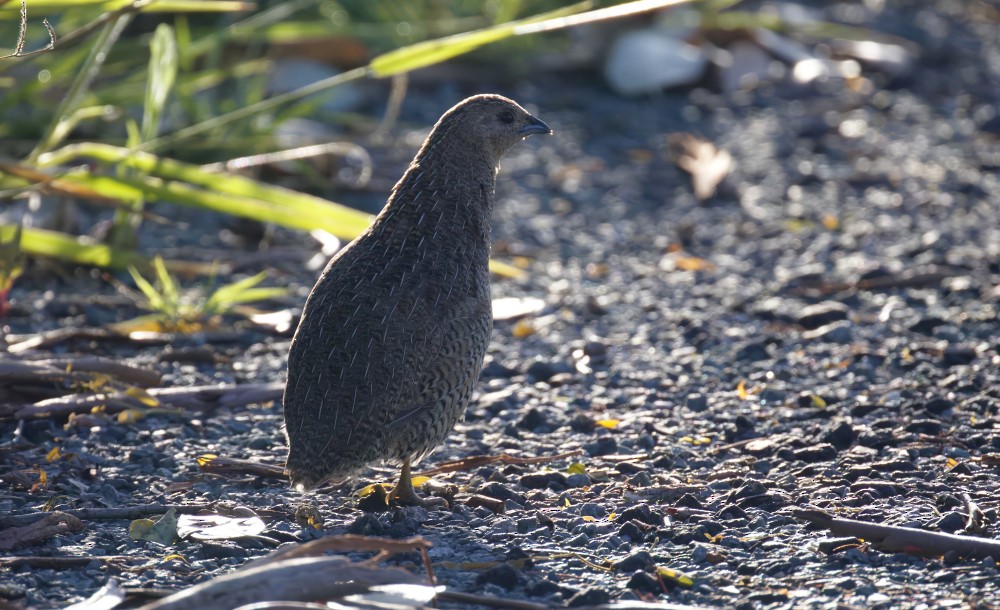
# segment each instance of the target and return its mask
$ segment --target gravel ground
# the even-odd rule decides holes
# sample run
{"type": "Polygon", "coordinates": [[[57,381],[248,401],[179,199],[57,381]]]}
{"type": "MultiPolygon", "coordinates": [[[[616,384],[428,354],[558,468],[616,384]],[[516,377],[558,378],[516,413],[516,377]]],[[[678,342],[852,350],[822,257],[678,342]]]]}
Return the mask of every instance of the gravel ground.
{"type": "MultiPolygon", "coordinates": [[[[299,495],[275,480],[202,474],[195,457],[207,453],[277,464],[284,456],[280,403],[148,417],[127,425],[97,414],[73,423],[47,419],[0,424],[4,478],[0,515],[73,508],[224,502],[252,508],[268,522],[263,537],[163,545],[129,539],[129,520],[85,521],[83,529],[10,554],[24,556],[126,555],[141,562],[93,562],[73,569],[1,568],[0,595],[20,607],[60,607],[87,597],[115,576],[126,587],[183,587],[226,572],[285,543],[341,533],[428,538],[438,581],[451,588],[558,606],[633,599],[734,608],[996,608],[1000,584],[995,560],[883,552],[864,542],[844,540],[794,517],[793,510],[812,506],[862,521],[961,534],[970,500],[986,513],[986,538],[998,538],[1000,425],[1000,331],[996,306],[1000,292],[1000,148],[1000,28],[989,4],[898,2],[875,25],[919,40],[924,51],[913,71],[893,78],[867,70],[872,87],[853,91],[837,81],[809,87],[770,83],[754,92],[720,96],[710,86],[630,101],[613,96],[590,74],[562,74],[492,89],[515,98],[556,129],[557,137],[532,140],[509,155],[499,181],[495,233],[497,258],[530,260],[528,278],[494,283],[494,296],[543,298],[545,309],[519,321],[498,321],[477,397],[452,435],[420,467],[475,455],[545,456],[580,450],[579,455],[538,464],[491,464],[434,478],[459,490],[450,512],[413,508],[363,513],[351,486],[328,494],[299,495]],[[669,133],[697,132],[732,154],[736,165],[714,198],[700,204],[670,156],[669,133]],[[49,478],[41,491],[17,473],[41,463],[49,478]],[[692,586],[655,578],[655,565],[676,570],[692,578],[692,586]],[[319,512],[322,528],[302,527],[293,516],[307,506],[319,512]],[[472,493],[499,499],[503,511],[465,504],[472,493]],[[65,456],[46,464],[54,446],[65,456]]],[[[90,353],[156,368],[169,385],[282,381],[289,337],[248,330],[222,342],[180,338],[170,347],[79,341],[52,348],[55,354],[90,353]],[[214,351],[214,362],[191,360],[214,351]]],[[[82,272],[59,278],[38,267],[14,289],[13,334],[71,325],[90,326],[137,313],[114,299],[99,275],[82,272]]],[[[426,126],[455,101],[486,86],[418,86],[407,99],[402,126],[426,126]]],[[[376,180],[392,182],[424,133],[398,128],[396,149],[374,151],[376,180]]],[[[317,273],[295,261],[276,264],[299,306],[317,273]]],[[[301,236],[277,230],[272,247],[301,247],[301,236]]],[[[418,571],[416,554],[394,562],[418,571]]],[[[371,480],[392,478],[383,468],[371,480]]]]}

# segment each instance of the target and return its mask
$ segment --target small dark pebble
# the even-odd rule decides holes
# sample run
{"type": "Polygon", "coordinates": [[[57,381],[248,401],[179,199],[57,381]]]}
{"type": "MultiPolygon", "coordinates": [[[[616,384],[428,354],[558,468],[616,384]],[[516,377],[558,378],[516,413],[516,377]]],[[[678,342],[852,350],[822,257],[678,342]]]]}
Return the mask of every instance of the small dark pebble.
{"type": "Polygon", "coordinates": [[[849,312],[849,307],[842,303],[834,301],[826,301],[805,307],[800,312],[797,320],[800,325],[807,330],[811,330],[816,329],[836,321],[846,320],[849,312]]]}
{"type": "Polygon", "coordinates": [[[755,362],[771,358],[766,342],[760,341],[747,344],[743,346],[734,353],[734,358],[740,361],[755,362]]]}
{"type": "Polygon", "coordinates": [[[655,512],[646,504],[639,504],[622,511],[618,518],[623,521],[629,521],[634,520],[652,526],[660,526],[664,524],[664,518],[662,514],[655,512]]]}
{"type": "Polygon", "coordinates": [[[940,415],[946,411],[952,409],[954,406],[954,402],[950,400],[942,398],[934,398],[925,403],[924,408],[927,412],[933,415],[940,415]]]}
{"type": "Polygon", "coordinates": [[[616,453],[618,449],[617,441],[612,436],[602,436],[594,442],[584,444],[583,448],[590,457],[608,455],[616,453]]]}
{"type": "Polygon", "coordinates": [[[964,365],[968,364],[975,360],[977,356],[977,351],[971,347],[958,346],[960,347],[949,347],[945,349],[942,358],[943,365],[948,367],[964,365]]]}
{"type": "Polygon", "coordinates": [[[644,571],[636,571],[629,580],[626,585],[627,588],[640,591],[644,593],[654,594],[659,594],[663,592],[659,582],[655,577],[644,571]]]}
{"type": "Polygon", "coordinates": [[[818,541],[817,545],[817,549],[824,554],[829,554],[833,553],[839,549],[850,546],[856,546],[861,544],[861,540],[855,537],[840,537],[836,538],[825,538],[818,541]]]}
{"type": "Polygon", "coordinates": [[[530,473],[522,476],[519,480],[520,485],[529,489],[543,489],[549,486],[550,483],[556,482],[564,488],[567,486],[566,476],[560,472],[551,471],[545,472],[530,473]]]}
{"type": "Polygon", "coordinates": [[[519,581],[519,574],[517,570],[506,563],[501,563],[479,574],[476,579],[476,583],[480,585],[487,584],[493,584],[509,590],[517,586],[519,581]]]}
{"type": "Polygon", "coordinates": [[[708,401],[706,396],[700,393],[692,393],[687,395],[686,400],[686,405],[689,410],[696,412],[704,412],[708,407],[708,401]]]}
{"type": "Polygon", "coordinates": [[[650,525],[633,520],[631,520],[623,524],[618,531],[618,536],[631,539],[635,544],[642,541],[646,538],[646,533],[652,529],[650,525]]]}
{"type": "Polygon", "coordinates": [[[593,588],[578,593],[572,596],[567,603],[567,607],[575,607],[596,605],[607,604],[610,600],[610,593],[604,589],[593,588]]]}
{"type": "Polygon", "coordinates": [[[948,533],[953,533],[962,529],[965,527],[966,519],[963,515],[953,511],[950,511],[944,515],[934,523],[934,527],[939,530],[948,533]]]}
{"type": "Polygon", "coordinates": [[[738,519],[748,521],[750,516],[741,508],[735,505],[728,505],[716,512],[716,517],[722,520],[729,520],[738,519]]]}
{"type": "Polygon", "coordinates": [[[621,572],[633,572],[637,570],[648,570],[655,566],[655,562],[651,556],[647,551],[640,551],[612,565],[614,570],[621,572]]]}
{"type": "Polygon", "coordinates": [[[539,410],[535,408],[531,408],[524,414],[518,422],[517,426],[522,429],[531,430],[541,427],[547,424],[547,420],[544,414],[539,410]]]}
{"type": "Polygon", "coordinates": [[[831,430],[824,435],[824,440],[837,450],[844,450],[849,448],[856,437],[856,433],[852,425],[846,421],[842,421],[831,430]]]}
{"type": "Polygon", "coordinates": [[[517,374],[517,371],[505,366],[494,359],[488,358],[483,367],[480,373],[480,378],[487,379],[495,378],[500,379],[508,379],[517,374]]]}
{"type": "Polygon", "coordinates": [[[554,376],[561,373],[570,373],[573,369],[568,365],[564,363],[551,363],[540,360],[536,360],[526,369],[525,373],[531,382],[542,382],[550,380],[554,376]]]}
{"type": "Polygon", "coordinates": [[[936,316],[925,316],[913,323],[907,329],[912,332],[928,335],[932,334],[934,329],[947,323],[944,319],[936,316]]]}
{"type": "Polygon", "coordinates": [[[915,420],[909,423],[905,428],[906,431],[918,434],[936,435],[940,433],[943,427],[940,421],[926,419],[924,420],[915,420]]]}
{"type": "Polygon", "coordinates": [[[507,486],[503,484],[495,482],[490,482],[483,486],[479,493],[483,495],[501,500],[513,500],[521,504],[526,504],[525,498],[507,486]]]}
{"type": "Polygon", "coordinates": [[[851,322],[842,319],[841,321],[831,323],[812,330],[809,330],[802,333],[803,340],[810,341],[820,341],[838,344],[846,344],[852,341],[851,322]]]}
{"type": "Polygon", "coordinates": [[[794,451],[794,458],[807,463],[811,463],[828,461],[835,459],[837,455],[837,451],[835,447],[828,443],[822,443],[812,446],[803,448],[794,451]]]}
{"type": "Polygon", "coordinates": [[[389,506],[387,500],[387,493],[382,485],[376,485],[371,493],[359,500],[358,505],[359,509],[365,512],[385,512],[389,510],[389,506]]]}

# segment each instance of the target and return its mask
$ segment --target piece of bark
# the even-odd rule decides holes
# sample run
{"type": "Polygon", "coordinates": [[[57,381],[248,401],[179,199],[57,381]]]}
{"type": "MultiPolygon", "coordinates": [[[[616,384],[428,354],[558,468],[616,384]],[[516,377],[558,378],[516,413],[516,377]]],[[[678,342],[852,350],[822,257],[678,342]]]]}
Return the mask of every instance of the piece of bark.
{"type": "Polygon", "coordinates": [[[793,512],[793,516],[826,528],[837,536],[853,536],[869,542],[876,548],[885,552],[901,552],[929,556],[940,556],[952,551],[962,557],[981,559],[987,557],[1000,557],[1000,541],[995,540],[926,531],[913,528],[876,524],[851,519],[839,518],[819,509],[801,509],[793,512]]]}
{"type": "Polygon", "coordinates": [[[18,527],[11,527],[0,531],[0,551],[8,551],[34,545],[52,537],[82,530],[84,526],[80,519],[71,515],[60,512],[50,512],[29,524],[18,527]]]}
{"type": "MultiPolygon", "coordinates": [[[[279,382],[271,383],[159,388],[150,388],[146,393],[158,401],[160,406],[195,410],[222,407],[244,406],[248,404],[274,401],[281,398],[284,385],[279,382]]],[[[107,411],[111,413],[144,406],[139,400],[122,392],[113,392],[105,394],[63,396],[17,407],[13,413],[0,412],[0,419],[11,417],[19,419],[58,416],[67,416],[71,413],[88,412],[96,406],[105,406],[107,411]]]]}
{"type": "Polygon", "coordinates": [[[183,590],[168,597],[142,606],[140,610],[230,610],[241,605],[272,600],[291,601],[309,601],[334,598],[366,592],[370,586],[388,584],[422,584],[422,579],[401,568],[382,568],[353,563],[342,557],[318,557],[285,560],[235,571],[183,590]]]}

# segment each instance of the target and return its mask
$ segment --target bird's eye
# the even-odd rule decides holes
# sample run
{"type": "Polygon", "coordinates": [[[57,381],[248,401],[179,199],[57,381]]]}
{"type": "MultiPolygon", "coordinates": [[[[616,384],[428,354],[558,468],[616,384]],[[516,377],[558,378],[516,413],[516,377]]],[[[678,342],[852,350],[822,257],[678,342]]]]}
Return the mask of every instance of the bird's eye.
{"type": "Polygon", "coordinates": [[[509,124],[513,123],[514,119],[514,115],[512,111],[508,110],[504,110],[497,115],[499,121],[504,124],[509,124]]]}

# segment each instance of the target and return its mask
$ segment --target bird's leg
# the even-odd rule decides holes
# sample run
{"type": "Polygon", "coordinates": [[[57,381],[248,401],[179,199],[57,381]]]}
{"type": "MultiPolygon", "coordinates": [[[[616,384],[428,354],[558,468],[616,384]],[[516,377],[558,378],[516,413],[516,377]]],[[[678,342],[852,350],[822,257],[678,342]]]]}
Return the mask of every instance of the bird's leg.
{"type": "Polygon", "coordinates": [[[404,459],[399,480],[396,486],[390,491],[389,496],[390,502],[399,506],[419,506],[427,508],[447,508],[447,501],[442,498],[432,498],[424,499],[417,495],[413,488],[411,473],[411,459],[404,459]]]}

